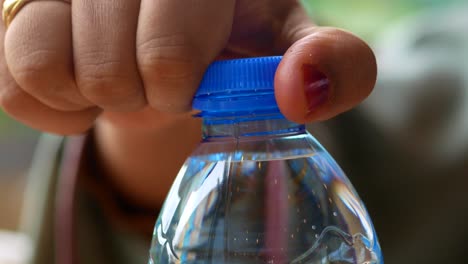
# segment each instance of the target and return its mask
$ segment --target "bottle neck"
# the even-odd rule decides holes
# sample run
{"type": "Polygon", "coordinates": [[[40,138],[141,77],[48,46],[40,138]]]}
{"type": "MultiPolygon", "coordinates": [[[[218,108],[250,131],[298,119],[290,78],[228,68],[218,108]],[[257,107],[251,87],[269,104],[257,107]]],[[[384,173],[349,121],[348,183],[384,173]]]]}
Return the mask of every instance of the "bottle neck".
{"type": "Polygon", "coordinates": [[[260,116],[256,115],[224,117],[203,117],[203,123],[202,132],[204,141],[210,141],[248,138],[261,137],[280,137],[300,134],[305,132],[305,126],[289,121],[279,114],[268,114],[260,116]]]}

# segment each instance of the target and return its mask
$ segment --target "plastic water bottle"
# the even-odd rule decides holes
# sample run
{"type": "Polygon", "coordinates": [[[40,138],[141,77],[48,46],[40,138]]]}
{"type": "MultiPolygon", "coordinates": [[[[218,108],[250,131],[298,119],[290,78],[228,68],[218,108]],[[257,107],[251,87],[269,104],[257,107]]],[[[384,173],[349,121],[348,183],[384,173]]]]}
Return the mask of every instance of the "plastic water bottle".
{"type": "Polygon", "coordinates": [[[176,178],[158,218],[154,231],[149,263],[162,264],[174,263],[193,264],[211,263],[215,264],[232,263],[246,264],[261,263],[309,263],[316,264],[335,263],[340,264],[357,263],[361,264],[383,263],[378,239],[366,209],[346,176],[328,153],[305,129],[304,125],[293,123],[285,119],[278,110],[273,91],[274,76],[281,57],[258,58],[220,61],[210,66],[194,99],[194,108],[201,111],[197,116],[203,119],[203,138],[201,144],[186,161],[176,178]]]}

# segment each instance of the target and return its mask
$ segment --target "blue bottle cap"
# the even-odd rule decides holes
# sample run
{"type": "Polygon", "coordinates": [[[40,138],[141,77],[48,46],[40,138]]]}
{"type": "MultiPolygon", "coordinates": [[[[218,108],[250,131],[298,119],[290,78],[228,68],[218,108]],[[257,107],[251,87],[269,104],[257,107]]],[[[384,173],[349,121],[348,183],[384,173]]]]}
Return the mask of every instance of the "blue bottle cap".
{"type": "Polygon", "coordinates": [[[243,59],[227,60],[214,62],[207,70],[196,94],[193,101],[193,108],[202,112],[201,115],[223,116],[233,114],[242,114],[280,113],[274,95],[274,79],[277,68],[282,58],[283,57],[264,57],[243,59]]]}

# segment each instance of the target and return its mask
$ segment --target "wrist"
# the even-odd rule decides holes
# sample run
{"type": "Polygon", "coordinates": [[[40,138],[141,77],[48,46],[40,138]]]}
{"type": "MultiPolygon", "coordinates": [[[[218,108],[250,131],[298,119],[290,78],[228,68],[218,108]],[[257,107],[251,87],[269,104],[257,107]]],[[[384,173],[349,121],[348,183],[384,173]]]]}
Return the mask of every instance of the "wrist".
{"type": "Polygon", "coordinates": [[[168,190],[172,184],[173,179],[186,158],[199,142],[201,131],[201,122],[185,114],[184,116],[174,117],[168,117],[164,120],[160,119],[155,122],[149,123],[143,119],[127,121],[123,124],[109,119],[104,116],[97,122],[94,130],[96,141],[96,158],[102,169],[119,193],[131,203],[145,207],[160,207],[168,190]],[[130,123],[139,123],[132,127],[130,123]]]}

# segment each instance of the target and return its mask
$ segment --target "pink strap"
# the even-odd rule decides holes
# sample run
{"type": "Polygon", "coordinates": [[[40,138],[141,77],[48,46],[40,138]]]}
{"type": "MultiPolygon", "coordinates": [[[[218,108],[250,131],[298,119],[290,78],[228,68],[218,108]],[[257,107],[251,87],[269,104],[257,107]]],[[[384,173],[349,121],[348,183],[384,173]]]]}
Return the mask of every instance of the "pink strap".
{"type": "Polygon", "coordinates": [[[75,200],[79,168],[82,154],[85,144],[86,136],[82,135],[83,136],[77,136],[69,137],[66,141],[61,162],[57,187],[57,192],[55,204],[56,208],[55,219],[55,232],[54,236],[55,240],[55,263],[60,264],[64,263],[69,264],[75,264],[79,263],[77,254],[76,253],[76,242],[74,217],[75,209],[75,200]]]}

